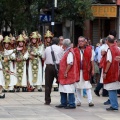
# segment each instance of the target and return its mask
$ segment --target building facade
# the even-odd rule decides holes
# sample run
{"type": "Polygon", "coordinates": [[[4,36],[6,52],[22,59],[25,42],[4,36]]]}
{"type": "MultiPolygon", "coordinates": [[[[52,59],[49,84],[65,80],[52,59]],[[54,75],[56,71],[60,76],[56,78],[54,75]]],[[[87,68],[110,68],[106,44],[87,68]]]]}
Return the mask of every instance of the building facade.
{"type": "Polygon", "coordinates": [[[92,4],[92,8],[94,19],[93,21],[86,21],[85,23],[86,29],[84,31],[84,36],[85,36],[89,37],[92,41],[92,44],[95,45],[97,44],[95,43],[98,43],[101,38],[106,37],[108,36],[109,32],[109,31],[114,30],[118,31],[117,32],[117,38],[120,39],[120,14],[119,10],[120,0],[98,0],[93,3],[95,4],[92,4]]]}

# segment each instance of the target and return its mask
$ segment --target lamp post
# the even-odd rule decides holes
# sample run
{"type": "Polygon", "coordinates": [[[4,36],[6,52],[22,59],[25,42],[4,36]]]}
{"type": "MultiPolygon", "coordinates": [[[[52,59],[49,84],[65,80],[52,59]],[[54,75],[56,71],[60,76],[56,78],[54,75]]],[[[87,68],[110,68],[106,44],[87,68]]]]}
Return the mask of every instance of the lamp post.
{"type": "Polygon", "coordinates": [[[57,0],[52,0],[52,16],[51,23],[52,29],[52,33],[54,33],[54,24],[55,26],[54,17],[54,8],[57,7],[57,0]]]}

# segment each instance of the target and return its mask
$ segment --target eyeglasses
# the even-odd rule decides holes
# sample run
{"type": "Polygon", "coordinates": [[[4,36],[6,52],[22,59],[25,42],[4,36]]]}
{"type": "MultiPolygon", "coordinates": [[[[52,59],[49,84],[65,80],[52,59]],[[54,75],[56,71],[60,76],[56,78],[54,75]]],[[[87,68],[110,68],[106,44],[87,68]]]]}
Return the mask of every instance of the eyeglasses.
{"type": "Polygon", "coordinates": [[[77,42],[86,42],[83,40],[79,41],[77,42]]]}

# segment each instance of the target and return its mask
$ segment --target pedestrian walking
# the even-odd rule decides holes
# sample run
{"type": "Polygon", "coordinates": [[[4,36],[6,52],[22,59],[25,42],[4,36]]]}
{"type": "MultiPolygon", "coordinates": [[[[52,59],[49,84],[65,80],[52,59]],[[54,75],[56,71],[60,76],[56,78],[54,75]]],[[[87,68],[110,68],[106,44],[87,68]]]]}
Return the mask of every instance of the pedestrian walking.
{"type": "Polygon", "coordinates": [[[57,69],[58,69],[60,60],[62,56],[63,51],[61,47],[57,45],[59,44],[59,39],[55,37],[52,39],[52,45],[48,47],[47,46],[44,52],[43,57],[43,58],[46,65],[45,72],[45,105],[49,105],[51,102],[51,98],[50,94],[51,96],[51,91],[54,78],[58,79],[57,72],[56,68],[57,69]],[[53,61],[53,57],[51,52],[53,51],[54,53],[55,62],[53,61]]]}
{"type": "Polygon", "coordinates": [[[86,89],[88,101],[88,105],[91,107],[94,106],[92,99],[92,95],[91,90],[92,86],[90,82],[90,79],[93,74],[94,76],[94,53],[92,49],[92,46],[88,45],[89,46],[86,46],[86,42],[84,37],[82,36],[81,35],[78,39],[78,47],[74,49],[77,60],[77,66],[79,73],[79,82],[76,82],[76,100],[77,106],[81,106],[81,91],[82,89],[86,89]]]}

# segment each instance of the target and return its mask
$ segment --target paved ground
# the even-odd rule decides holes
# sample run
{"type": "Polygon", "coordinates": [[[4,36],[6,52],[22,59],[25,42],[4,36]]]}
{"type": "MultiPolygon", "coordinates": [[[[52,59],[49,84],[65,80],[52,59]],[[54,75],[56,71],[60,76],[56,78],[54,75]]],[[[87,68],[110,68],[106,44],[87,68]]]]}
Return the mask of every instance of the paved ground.
{"type": "MultiPolygon", "coordinates": [[[[107,98],[100,97],[96,97],[93,92],[94,103],[96,105],[92,108],[88,107],[87,101],[87,98],[83,98],[83,102],[81,107],[77,107],[76,109],[72,110],[61,109],[55,108],[55,105],[59,104],[59,98],[60,100],[59,93],[57,92],[52,92],[52,102],[50,106],[48,106],[44,105],[44,92],[31,92],[25,93],[19,92],[21,93],[6,93],[6,98],[4,99],[0,99],[0,120],[89,120],[120,120],[120,110],[116,112],[109,112],[105,110],[106,107],[110,107],[109,106],[105,106],[104,107],[103,102],[107,100],[107,98]]],[[[119,104],[120,102],[120,97],[119,99],[119,104]]]]}

